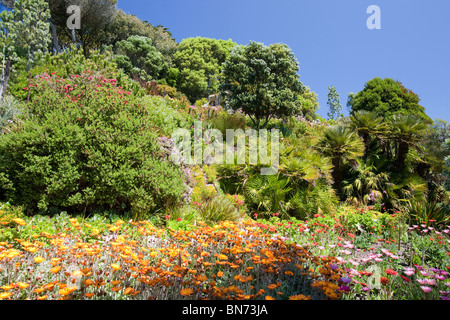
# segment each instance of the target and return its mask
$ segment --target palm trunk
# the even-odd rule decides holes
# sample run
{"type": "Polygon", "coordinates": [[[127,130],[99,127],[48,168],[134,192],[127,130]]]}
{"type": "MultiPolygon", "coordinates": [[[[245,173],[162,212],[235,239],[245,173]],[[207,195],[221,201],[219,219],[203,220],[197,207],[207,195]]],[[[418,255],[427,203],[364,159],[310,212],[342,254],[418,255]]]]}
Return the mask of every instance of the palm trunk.
{"type": "Polygon", "coordinates": [[[409,144],[406,142],[400,142],[398,146],[398,153],[395,166],[398,170],[402,170],[403,169],[405,165],[406,157],[409,151],[409,144]]]}
{"type": "Polygon", "coordinates": [[[343,177],[342,173],[341,162],[340,157],[334,157],[332,160],[333,170],[332,175],[334,182],[334,187],[339,195],[340,196],[342,192],[342,185],[343,177]]]}

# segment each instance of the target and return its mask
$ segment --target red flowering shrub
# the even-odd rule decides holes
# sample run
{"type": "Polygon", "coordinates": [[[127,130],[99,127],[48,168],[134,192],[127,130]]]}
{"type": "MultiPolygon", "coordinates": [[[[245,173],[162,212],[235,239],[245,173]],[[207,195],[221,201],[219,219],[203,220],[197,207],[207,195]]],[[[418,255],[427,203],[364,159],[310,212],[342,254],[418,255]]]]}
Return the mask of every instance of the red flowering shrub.
{"type": "Polygon", "coordinates": [[[137,214],[145,213],[152,209],[178,203],[181,199],[185,186],[181,168],[163,159],[157,140],[156,128],[152,120],[152,104],[164,103],[164,98],[146,99],[146,105],[141,104],[132,93],[117,85],[117,80],[91,71],[85,71],[79,74],[64,78],[55,75],[43,74],[33,82],[31,100],[20,122],[11,127],[10,132],[4,136],[0,143],[0,195],[16,204],[24,205],[29,212],[38,209],[42,214],[52,207],[72,212],[90,211],[100,207],[114,208],[120,211],[131,210],[137,214]]]}

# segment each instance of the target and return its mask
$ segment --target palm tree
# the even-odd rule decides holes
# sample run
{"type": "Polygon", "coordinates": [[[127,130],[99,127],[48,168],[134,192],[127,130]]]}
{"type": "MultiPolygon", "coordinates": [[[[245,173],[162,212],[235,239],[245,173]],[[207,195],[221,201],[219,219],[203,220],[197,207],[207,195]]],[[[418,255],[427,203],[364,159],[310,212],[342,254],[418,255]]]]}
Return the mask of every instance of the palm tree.
{"type": "Polygon", "coordinates": [[[352,202],[356,202],[366,204],[370,201],[374,201],[376,197],[381,196],[384,184],[389,180],[389,174],[385,172],[377,173],[377,167],[369,161],[365,163],[357,158],[357,166],[351,169],[353,178],[352,181],[344,182],[345,185],[343,189],[346,194],[352,202]]]}
{"type": "Polygon", "coordinates": [[[381,135],[387,131],[387,126],[384,121],[383,117],[379,116],[376,112],[364,110],[361,110],[354,113],[350,118],[351,122],[350,124],[351,128],[356,130],[362,138],[365,146],[364,158],[366,159],[369,153],[370,143],[372,135],[381,135]]]}
{"type": "Polygon", "coordinates": [[[355,132],[342,125],[336,125],[326,129],[323,136],[318,142],[317,147],[323,154],[331,158],[333,169],[332,175],[334,182],[334,186],[338,193],[342,194],[343,170],[343,166],[345,162],[354,162],[359,157],[363,156],[364,152],[364,143],[355,132]]]}
{"type": "Polygon", "coordinates": [[[396,142],[397,151],[396,158],[394,165],[397,170],[403,169],[405,165],[406,157],[410,150],[410,148],[418,148],[418,143],[423,136],[428,125],[424,121],[424,120],[416,116],[412,115],[407,115],[399,114],[394,116],[390,123],[391,134],[390,135],[392,140],[396,142]]]}

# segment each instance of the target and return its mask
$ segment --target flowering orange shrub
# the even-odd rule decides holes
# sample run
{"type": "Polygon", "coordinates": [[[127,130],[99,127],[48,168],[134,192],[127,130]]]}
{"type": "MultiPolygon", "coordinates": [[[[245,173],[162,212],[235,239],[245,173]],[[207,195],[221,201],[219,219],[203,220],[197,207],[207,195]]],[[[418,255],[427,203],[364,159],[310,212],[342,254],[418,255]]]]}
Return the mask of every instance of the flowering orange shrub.
{"type": "MultiPolygon", "coordinates": [[[[86,232],[79,228],[72,235],[60,233],[53,235],[43,232],[34,235],[27,240],[19,239],[11,242],[0,242],[0,299],[117,299],[267,299],[340,299],[338,283],[344,272],[337,267],[335,258],[317,258],[306,249],[296,244],[289,244],[266,233],[253,222],[223,222],[212,227],[205,224],[188,231],[155,228],[148,222],[119,221],[109,226],[109,233],[93,240],[90,236],[91,232],[86,232]]],[[[75,218],[69,221],[75,227],[80,225],[75,218]]]]}

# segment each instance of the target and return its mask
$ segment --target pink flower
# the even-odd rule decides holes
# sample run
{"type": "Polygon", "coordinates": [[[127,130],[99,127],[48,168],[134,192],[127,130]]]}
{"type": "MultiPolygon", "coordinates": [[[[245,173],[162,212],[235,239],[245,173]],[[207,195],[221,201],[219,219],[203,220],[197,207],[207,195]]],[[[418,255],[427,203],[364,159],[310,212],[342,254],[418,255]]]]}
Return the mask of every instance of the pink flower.
{"type": "Polygon", "coordinates": [[[405,269],[404,273],[409,276],[413,275],[415,272],[416,271],[412,268],[408,268],[410,267],[406,268],[405,269]]]}
{"type": "Polygon", "coordinates": [[[165,218],[166,219],[170,219],[170,215],[166,215],[165,218]]]}
{"type": "Polygon", "coordinates": [[[433,289],[429,287],[425,286],[421,286],[420,288],[426,293],[428,293],[432,292],[433,289]]]}

